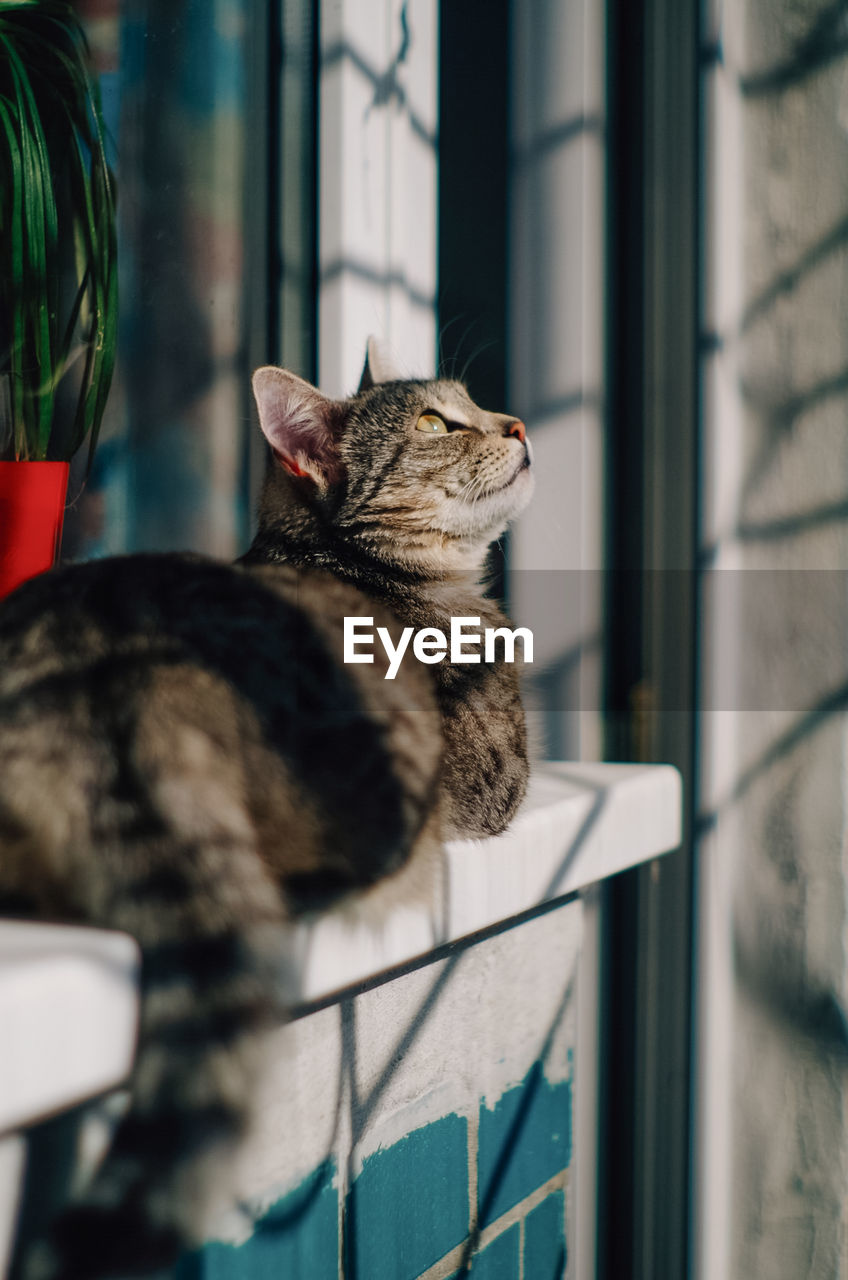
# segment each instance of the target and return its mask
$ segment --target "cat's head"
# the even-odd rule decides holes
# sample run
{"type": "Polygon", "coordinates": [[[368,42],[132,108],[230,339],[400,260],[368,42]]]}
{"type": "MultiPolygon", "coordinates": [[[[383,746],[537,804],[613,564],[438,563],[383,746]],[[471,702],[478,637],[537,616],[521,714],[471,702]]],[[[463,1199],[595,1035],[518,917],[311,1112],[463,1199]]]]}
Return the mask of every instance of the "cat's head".
{"type": "Polygon", "coordinates": [[[336,536],[381,560],[427,571],[480,568],[487,547],[528,502],[533,488],[531,455],[523,424],[511,416],[483,411],[472,401],[462,383],[451,380],[407,380],[395,375],[370,342],[360,388],[352,398],[335,402],[290,372],[268,366],[256,371],[253,382],[261,425],[274,454],[263,506],[264,519],[273,521],[285,504],[289,508],[287,524],[299,508],[304,518],[331,525],[336,536]]]}

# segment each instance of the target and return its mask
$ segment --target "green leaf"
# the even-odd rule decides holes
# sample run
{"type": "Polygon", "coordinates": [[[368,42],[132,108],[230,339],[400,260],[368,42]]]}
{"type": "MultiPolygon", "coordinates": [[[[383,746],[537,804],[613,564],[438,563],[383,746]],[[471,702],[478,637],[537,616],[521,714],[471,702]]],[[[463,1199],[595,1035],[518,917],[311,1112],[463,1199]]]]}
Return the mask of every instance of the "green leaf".
{"type": "Polygon", "coordinates": [[[10,199],[10,217],[9,256],[11,320],[10,349],[3,362],[8,364],[11,381],[15,456],[26,458],[30,455],[27,446],[27,429],[24,389],[25,383],[21,365],[24,347],[25,314],[22,302],[24,273],[23,258],[24,253],[23,234],[23,184],[20,145],[13,115],[6,100],[0,98],[0,114],[8,147],[11,180],[6,190],[10,199]]]}
{"type": "Polygon", "coordinates": [[[105,156],[104,133],[98,88],[90,72],[85,34],[72,8],[61,0],[0,0],[0,373],[10,374],[15,456],[23,458],[70,457],[89,433],[89,466],[114,369],[117,325],[117,279],[114,189],[105,156]],[[73,370],[76,405],[69,423],[56,425],[56,387],[73,370]],[[77,279],[69,289],[60,289],[60,279],[71,262],[77,279]],[[81,375],[74,351],[86,348],[81,375]]]}

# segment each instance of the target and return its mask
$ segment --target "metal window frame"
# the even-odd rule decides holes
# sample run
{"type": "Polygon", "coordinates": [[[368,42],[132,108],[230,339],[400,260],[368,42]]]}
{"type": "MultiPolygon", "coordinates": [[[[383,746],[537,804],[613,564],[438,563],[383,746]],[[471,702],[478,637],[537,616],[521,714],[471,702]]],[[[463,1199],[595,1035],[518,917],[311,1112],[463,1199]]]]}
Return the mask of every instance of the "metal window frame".
{"type": "MultiPolygon", "coordinates": [[[[317,198],[318,0],[262,0],[248,29],[247,66],[252,88],[249,133],[260,142],[247,150],[244,201],[244,225],[250,255],[246,277],[246,360],[250,370],[267,363],[279,364],[314,382],[317,369],[317,198]]],[[[246,431],[241,476],[247,511],[254,514],[265,471],[267,449],[258,430],[246,431]]],[[[249,386],[245,384],[244,419],[250,421],[253,409],[249,386]]]]}
{"type": "Polygon", "coordinates": [[[599,1236],[601,1275],[618,1280],[681,1280],[690,1270],[692,1003],[694,915],[692,821],[695,774],[696,562],[698,503],[699,114],[697,60],[699,0],[608,0],[608,87],[610,104],[607,335],[608,432],[607,756],[674,763],[683,774],[686,802],[683,846],[667,859],[619,878],[608,890],[606,932],[605,1107],[599,1236]]]}

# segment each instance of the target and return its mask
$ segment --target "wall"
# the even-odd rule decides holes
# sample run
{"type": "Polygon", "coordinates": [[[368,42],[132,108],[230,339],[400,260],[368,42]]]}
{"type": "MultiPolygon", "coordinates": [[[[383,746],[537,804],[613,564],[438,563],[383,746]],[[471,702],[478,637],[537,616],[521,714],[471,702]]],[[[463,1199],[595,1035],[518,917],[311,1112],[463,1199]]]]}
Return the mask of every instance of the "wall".
{"type": "Polygon", "coordinates": [[[535,452],[537,484],[534,500],[511,535],[509,591],[513,616],[533,629],[536,642],[534,683],[540,706],[539,729],[549,758],[598,759],[600,751],[599,729],[602,532],[602,454],[604,94],[603,6],[595,0],[536,0],[512,6],[511,252],[509,317],[510,357],[510,411],[525,418],[535,452]]]}
{"type": "Polygon", "coordinates": [[[846,993],[846,708],[848,704],[848,429],[848,63],[844,5],[814,0],[748,0],[711,6],[703,47],[706,141],[705,208],[704,457],[701,842],[702,949],[700,958],[698,1275],[704,1280],[790,1280],[847,1275],[848,1157],[846,993]]]}
{"type": "Polygon", "coordinates": [[[260,1123],[239,1164],[242,1196],[262,1217],[246,1240],[243,1223],[218,1224],[214,1235],[235,1237],[236,1243],[214,1243],[183,1261],[180,1279],[229,1280],[288,1274],[307,1280],[439,1280],[460,1275],[473,1253],[473,1276],[504,1280],[555,1280],[575,1274],[573,1259],[566,1273],[574,1216],[572,1159],[579,962],[583,907],[577,900],[303,1018],[282,1031],[260,1104],[260,1123]]]}
{"type": "Polygon", "coordinates": [[[433,373],[435,356],[438,4],[433,0],[321,0],[319,238],[319,385],[329,395],[347,395],[357,388],[367,338],[371,333],[386,342],[400,369],[414,377],[433,373]]]}

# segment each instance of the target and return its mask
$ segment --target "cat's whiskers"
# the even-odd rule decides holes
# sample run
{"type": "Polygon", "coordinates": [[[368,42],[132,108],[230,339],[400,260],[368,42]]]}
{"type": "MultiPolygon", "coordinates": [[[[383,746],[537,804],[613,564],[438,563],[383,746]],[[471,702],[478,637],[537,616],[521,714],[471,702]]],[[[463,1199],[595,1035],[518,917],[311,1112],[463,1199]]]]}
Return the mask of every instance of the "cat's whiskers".
{"type": "Polygon", "coordinates": [[[474,506],[482,495],[485,485],[485,478],[478,473],[469,479],[459,492],[457,496],[459,501],[461,501],[472,507],[474,506]]]}
{"type": "Polygon", "coordinates": [[[477,474],[468,481],[459,492],[457,498],[472,510],[487,493],[486,475],[477,474]]]}

